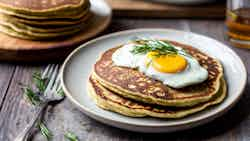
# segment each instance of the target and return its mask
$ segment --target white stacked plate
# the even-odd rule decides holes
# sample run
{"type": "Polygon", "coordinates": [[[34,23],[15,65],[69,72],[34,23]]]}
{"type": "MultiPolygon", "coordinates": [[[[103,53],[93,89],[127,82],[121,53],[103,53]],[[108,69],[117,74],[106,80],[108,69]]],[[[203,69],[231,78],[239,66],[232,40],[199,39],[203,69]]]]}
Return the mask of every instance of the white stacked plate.
{"type": "Polygon", "coordinates": [[[247,78],[247,74],[246,69],[242,61],[238,55],[226,45],[221,43],[220,42],[205,36],[189,32],[180,31],[171,29],[134,29],[136,30],[123,31],[103,36],[88,42],[82,45],[71,53],[65,61],[62,70],[62,83],[63,89],[69,100],[80,110],[87,115],[105,124],[132,131],[143,132],[171,132],[191,128],[208,122],[220,116],[230,109],[240,98],[245,87],[247,78]],[[190,45],[220,60],[223,65],[225,78],[228,86],[227,98],[220,104],[209,108],[203,111],[181,119],[162,119],[146,117],[142,118],[134,118],[125,116],[112,112],[104,110],[95,105],[94,101],[88,96],[86,87],[88,79],[94,65],[100,54],[109,49],[128,42],[136,37],[142,37],[160,39],[167,39],[190,45]]]}

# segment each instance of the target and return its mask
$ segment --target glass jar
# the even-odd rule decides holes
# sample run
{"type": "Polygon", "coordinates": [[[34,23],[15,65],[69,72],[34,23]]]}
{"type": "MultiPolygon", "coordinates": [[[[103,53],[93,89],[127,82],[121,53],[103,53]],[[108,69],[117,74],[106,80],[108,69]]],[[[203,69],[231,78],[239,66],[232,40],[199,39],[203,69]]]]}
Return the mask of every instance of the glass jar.
{"type": "Polygon", "coordinates": [[[228,37],[229,42],[234,46],[239,47],[245,48],[249,48],[250,50],[250,0],[228,0],[227,3],[227,10],[226,23],[227,29],[226,33],[228,37]]]}

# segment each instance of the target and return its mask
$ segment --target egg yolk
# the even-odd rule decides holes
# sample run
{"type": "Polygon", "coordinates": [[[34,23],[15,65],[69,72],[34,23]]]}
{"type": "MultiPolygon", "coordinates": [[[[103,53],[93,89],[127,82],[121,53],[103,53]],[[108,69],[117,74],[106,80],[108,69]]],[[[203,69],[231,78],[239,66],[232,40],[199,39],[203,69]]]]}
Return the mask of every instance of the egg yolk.
{"type": "Polygon", "coordinates": [[[156,52],[150,52],[147,54],[146,65],[149,66],[150,64],[152,65],[154,69],[158,70],[159,72],[168,73],[175,73],[183,71],[187,66],[187,62],[185,58],[179,55],[165,55],[157,56],[158,53],[156,52]]]}

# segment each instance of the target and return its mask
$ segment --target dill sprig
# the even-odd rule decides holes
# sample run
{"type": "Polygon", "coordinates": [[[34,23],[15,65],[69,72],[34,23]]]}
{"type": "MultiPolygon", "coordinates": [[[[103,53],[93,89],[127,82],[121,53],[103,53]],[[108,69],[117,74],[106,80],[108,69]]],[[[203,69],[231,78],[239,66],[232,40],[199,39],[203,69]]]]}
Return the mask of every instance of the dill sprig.
{"type": "Polygon", "coordinates": [[[40,92],[44,92],[46,88],[46,82],[47,78],[42,78],[41,73],[39,72],[35,72],[34,74],[33,72],[32,79],[33,77],[33,82],[34,82],[39,91],[40,92]]]}
{"type": "Polygon", "coordinates": [[[181,50],[176,48],[171,44],[166,41],[157,40],[151,39],[147,39],[149,40],[137,40],[138,45],[134,45],[136,46],[131,51],[131,53],[136,54],[145,54],[152,51],[157,53],[155,55],[155,56],[168,55],[174,55],[179,54],[187,56],[184,50],[181,50]]]}
{"type": "Polygon", "coordinates": [[[23,83],[20,83],[21,87],[23,90],[24,95],[26,96],[30,103],[34,105],[38,105],[42,103],[42,100],[39,94],[43,93],[45,91],[46,87],[46,79],[48,78],[43,78],[41,77],[41,73],[37,72],[36,72],[32,74],[32,78],[34,83],[35,83],[35,85],[38,90],[39,91],[35,90],[34,91],[31,87],[21,84],[23,83]]]}
{"type": "Polygon", "coordinates": [[[40,103],[42,102],[40,98],[37,94],[37,93],[34,92],[30,87],[26,86],[23,86],[22,84],[22,88],[24,92],[24,94],[31,104],[36,105],[42,104],[40,103]]]}
{"type": "Polygon", "coordinates": [[[66,132],[68,133],[64,133],[66,134],[64,135],[66,139],[68,139],[70,141],[78,141],[78,138],[77,137],[74,133],[70,132],[66,132]]]}
{"type": "Polygon", "coordinates": [[[49,141],[53,136],[52,132],[47,128],[45,124],[40,121],[39,123],[38,121],[38,127],[41,132],[42,135],[49,141]]]}
{"type": "MultiPolygon", "coordinates": [[[[41,73],[37,72],[36,72],[32,74],[32,78],[34,83],[36,87],[36,89],[34,90],[29,86],[23,85],[21,82],[20,85],[23,91],[25,96],[26,96],[30,103],[36,106],[42,103],[43,102],[42,95],[39,94],[43,94],[46,88],[47,78],[42,78],[41,73]]],[[[40,131],[41,133],[48,141],[52,139],[53,135],[52,133],[46,126],[42,121],[38,121],[40,122],[37,122],[37,127],[40,131]]],[[[64,135],[69,141],[78,141],[77,136],[74,134],[70,132],[69,132],[64,135]]],[[[57,92],[57,94],[63,97],[65,96],[63,91],[61,87],[57,92]]]]}

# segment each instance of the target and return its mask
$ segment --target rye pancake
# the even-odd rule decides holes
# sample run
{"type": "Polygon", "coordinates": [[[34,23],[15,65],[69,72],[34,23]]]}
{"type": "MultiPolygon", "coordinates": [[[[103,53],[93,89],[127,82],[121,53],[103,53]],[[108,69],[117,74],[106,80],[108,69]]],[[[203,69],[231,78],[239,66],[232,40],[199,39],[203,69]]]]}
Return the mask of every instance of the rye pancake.
{"type": "MultiPolygon", "coordinates": [[[[6,26],[10,28],[19,33],[22,33],[27,34],[33,36],[31,35],[37,36],[33,34],[42,33],[60,33],[73,31],[80,28],[83,28],[88,23],[86,23],[87,21],[82,22],[78,24],[71,25],[65,26],[56,26],[58,27],[53,26],[49,26],[47,25],[46,27],[42,26],[33,26],[25,24],[19,22],[13,21],[10,19],[1,18],[1,15],[0,18],[0,25],[6,26]]],[[[87,18],[86,20],[88,20],[87,18]]]]}
{"type": "Polygon", "coordinates": [[[208,79],[204,82],[200,84],[194,85],[179,89],[172,88],[165,85],[161,82],[153,79],[147,76],[135,69],[128,68],[124,67],[115,66],[112,61],[112,54],[120,47],[110,49],[105,52],[96,63],[94,67],[93,77],[101,84],[105,87],[111,90],[124,97],[139,101],[166,106],[174,106],[178,107],[191,106],[204,102],[208,101],[216,94],[219,89],[220,85],[220,80],[223,75],[223,70],[222,66],[219,61],[213,58],[190,46],[175,42],[169,41],[173,44],[179,46],[183,48],[191,55],[198,60],[201,66],[207,69],[209,74],[208,79]]]}
{"type": "Polygon", "coordinates": [[[4,0],[0,0],[0,11],[3,13],[11,15],[15,15],[21,17],[31,19],[39,19],[56,18],[75,17],[79,15],[83,11],[88,11],[90,5],[89,0],[52,0],[54,1],[48,0],[43,0],[39,1],[35,0],[7,0],[9,1],[4,0]]]}
{"type": "Polygon", "coordinates": [[[98,106],[106,110],[109,110],[126,116],[137,117],[143,117],[147,116],[161,118],[182,118],[191,114],[197,113],[198,112],[204,110],[209,107],[220,103],[225,99],[226,95],[226,84],[224,79],[222,77],[221,82],[221,83],[219,91],[208,101],[204,103],[201,103],[192,107],[169,107],[153,105],[143,103],[131,100],[120,96],[104,87],[95,80],[92,78],[89,79],[88,88],[88,92],[94,100],[98,106]]]}
{"type": "Polygon", "coordinates": [[[16,16],[3,14],[4,13],[0,13],[0,19],[4,21],[7,21],[13,23],[18,23],[33,26],[45,27],[50,26],[55,26],[53,27],[62,26],[66,26],[79,24],[88,20],[93,14],[89,11],[89,12],[86,13],[86,12],[78,19],[66,19],[68,18],[60,19],[53,19],[55,18],[49,19],[33,19],[33,20],[22,18],[16,16]]]}
{"type": "Polygon", "coordinates": [[[18,38],[30,40],[47,40],[63,38],[69,36],[71,36],[83,30],[84,29],[76,28],[73,30],[64,32],[56,33],[31,33],[27,31],[23,32],[24,33],[18,32],[7,26],[1,25],[0,26],[0,32],[7,34],[7,35],[12,36],[18,38]]]}

